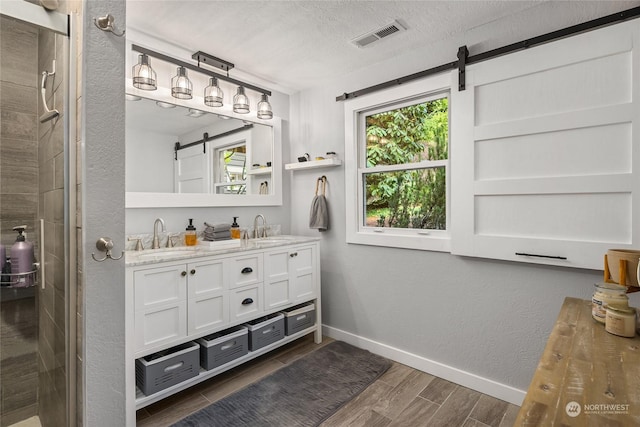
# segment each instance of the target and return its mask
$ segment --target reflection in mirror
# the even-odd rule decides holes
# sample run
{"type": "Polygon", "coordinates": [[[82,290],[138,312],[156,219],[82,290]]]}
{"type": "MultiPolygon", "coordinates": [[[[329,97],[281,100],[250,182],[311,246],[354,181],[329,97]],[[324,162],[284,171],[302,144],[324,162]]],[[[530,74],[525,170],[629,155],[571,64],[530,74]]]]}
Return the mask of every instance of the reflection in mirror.
{"type": "Polygon", "coordinates": [[[231,147],[226,147],[216,150],[216,157],[219,165],[216,183],[216,193],[221,194],[246,194],[246,181],[247,175],[246,160],[247,156],[246,151],[246,143],[231,147]]]}
{"type": "Polygon", "coordinates": [[[272,175],[270,166],[274,156],[274,133],[272,127],[258,123],[252,123],[199,110],[143,98],[136,101],[127,101],[126,106],[126,191],[130,193],[191,193],[236,195],[240,197],[248,195],[272,195],[272,175]]]}

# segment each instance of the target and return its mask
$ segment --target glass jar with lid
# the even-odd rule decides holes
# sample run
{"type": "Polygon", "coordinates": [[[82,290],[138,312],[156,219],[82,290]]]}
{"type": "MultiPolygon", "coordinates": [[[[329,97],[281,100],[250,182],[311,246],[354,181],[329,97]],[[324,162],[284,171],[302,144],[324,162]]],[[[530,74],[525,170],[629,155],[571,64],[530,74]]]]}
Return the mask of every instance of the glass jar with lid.
{"type": "Polygon", "coordinates": [[[597,321],[603,324],[605,323],[606,315],[606,310],[609,305],[615,305],[621,307],[628,307],[628,297],[626,293],[626,287],[621,285],[610,283],[599,283],[594,285],[596,288],[592,297],[592,317],[597,321]]]}
{"type": "Polygon", "coordinates": [[[610,333],[619,336],[631,338],[635,336],[636,312],[634,308],[627,307],[611,304],[606,308],[605,330],[610,333]]]}

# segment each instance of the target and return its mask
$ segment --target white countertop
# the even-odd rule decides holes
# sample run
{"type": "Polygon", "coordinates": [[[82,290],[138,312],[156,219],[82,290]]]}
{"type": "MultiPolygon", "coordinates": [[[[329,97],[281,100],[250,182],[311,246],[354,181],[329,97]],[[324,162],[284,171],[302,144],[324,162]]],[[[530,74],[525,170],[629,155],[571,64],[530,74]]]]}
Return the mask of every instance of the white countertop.
{"type": "Polygon", "coordinates": [[[296,244],[302,244],[311,242],[320,241],[319,237],[300,236],[288,235],[278,235],[265,238],[255,239],[249,239],[248,241],[234,240],[221,241],[217,247],[215,241],[212,246],[208,244],[211,242],[204,242],[196,246],[179,246],[171,248],[152,249],[139,251],[125,251],[125,265],[129,267],[152,264],[162,262],[177,261],[199,257],[228,254],[254,250],[270,249],[275,247],[296,244]]]}

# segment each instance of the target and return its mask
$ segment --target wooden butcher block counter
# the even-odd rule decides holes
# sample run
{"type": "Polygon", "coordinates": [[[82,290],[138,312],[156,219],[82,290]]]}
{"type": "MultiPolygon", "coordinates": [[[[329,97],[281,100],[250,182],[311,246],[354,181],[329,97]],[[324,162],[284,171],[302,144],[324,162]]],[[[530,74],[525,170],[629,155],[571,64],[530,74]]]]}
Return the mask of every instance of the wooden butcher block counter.
{"type": "Polygon", "coordinates": [[[640,336],[626,338],[613,335],[605,331],[604,326],[591,318],[591,301],[573,298],[566,298],[523,402],[514,426],[578,426],[582,427],[627,426],[640,426],[640,336]]]}

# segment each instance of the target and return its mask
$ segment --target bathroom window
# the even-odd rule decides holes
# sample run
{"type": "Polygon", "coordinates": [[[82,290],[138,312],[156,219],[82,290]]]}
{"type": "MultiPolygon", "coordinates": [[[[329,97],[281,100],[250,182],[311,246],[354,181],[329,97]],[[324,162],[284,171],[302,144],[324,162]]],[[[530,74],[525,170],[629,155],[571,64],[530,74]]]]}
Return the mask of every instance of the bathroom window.
{"type": "Polygon", "coordinates": [[[449,115],[450,105],[448,92],[450,78],[440,76],[347,102],[345,107],[346,133],[346,147],[347,200],[354,200],[347,204],[347,242],[354,243],[432,250],[448,251],[450,239],[449,226],[449,115]]]}
{"type": "Polygon", "coordinates": [[[218,194],[246,194],[247,164],[247,155],[246,144],[243,143],[239,145],[229,146],[216,150],[216,155],[217,161],[216,163],[217,179],[214,185],[218,194]]]}

